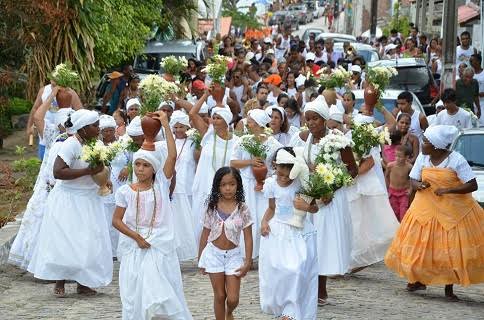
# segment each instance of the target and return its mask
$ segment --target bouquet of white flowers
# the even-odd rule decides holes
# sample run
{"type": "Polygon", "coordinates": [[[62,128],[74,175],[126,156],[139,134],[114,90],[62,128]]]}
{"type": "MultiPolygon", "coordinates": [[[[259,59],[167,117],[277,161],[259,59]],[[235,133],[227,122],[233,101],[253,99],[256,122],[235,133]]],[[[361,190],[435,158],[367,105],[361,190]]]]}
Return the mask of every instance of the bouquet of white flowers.
{"type": "Polygon", "coordinates": [[[371,149],[376,146],[383,144],[391,144],[390,134],[386,126],[383,131],[379,132],[371,123],[369,124],[352,124],[352,138],[354,145],[353,152],[356,154],[357,160],[369,155],[371,149]]]}
{"type": "Polygon", "coordinates": [[[347,147],[353,147],[353,143],[352,140],[345,136],[341,131],[335,129],[329,131],[320,141],[318,144],[320,147],[322,152],[318,154],[315,160],[316,163],[324,163],[333,162],[337,161],[340,157],[340,150],[344,149],[347,147]]]}
{"type": "Polygon", "coordinates": [[[366,73],[365,80],[377,90],[381,95],[385,90],[386,86],[390,83],[390,79],[395,76],[398,75],[398,71],[394,67],[379,66],[368,68],[366,73]]]}
{"type": "Polygon", "coordinates": [[[230,61],[230,58],[225,56],[220,55],[216,55],[211,58],[211,63],[208,64],[205,69],[204,69],[212,80],[213,83],[217,83],[221,85],[223,85],[226,73],[228,69],[228,65],[230,61]]]}
{"type": "Polygon", "coordinates": [[[260,139],[258,139],[255,135],[249,134],[240,137],[240,146],[246,151],[253,157],[259,158],[262,159],[266,159],[267,155],[268,148],[262,143],[260,139]]]}
{"type": "Polygon", "coordinates": [[[172,95],[178,94],[180,89],[175,83],[167,81],[158,75],[150,75],[143,79],[140,83],[139,87],[142,93],[142,106],[140,112],[143,116],[147,113],[157,111],[159,105],[162,100],[166,101],[171,99],[172,95]]]}
{"type": "Polygon", "coordinates": [[[188,139],[190,139],[195,147],[196,150],[200,150],[201,149],[201,145],[202,137],[200,133],[197,129],[193,128],[191,128],[186,132],[188,139]]]}
{"type": "Polygon", "coordinates": [[[69,63],[63,63],[58,65],[57,65],[49,77],[52,80],[60,87],[75,87],[80,80],[78,73],[72,70],[72,65],[69,63]]]}
{"type": "Polygon", "coordinates": [[[170,74],[176,77],[183,71],[187,68],[188,64],[188,62],[186,58],[182,56],[180,57],[176,57],[172,55],[166,57],[161,60],[160,66],[164,69],[166,73],[170,74]]]}
{"type": "Polygon", "coordinates": [[[347,84],[351,77],[351,73],[344,69],[344,68],[340,66],[334,70],[330,73],[326,73],[325,68],[319,70],[317,73],[320,77],[318,82],[327,89],[331,89],[343,87],[347,84]]]}

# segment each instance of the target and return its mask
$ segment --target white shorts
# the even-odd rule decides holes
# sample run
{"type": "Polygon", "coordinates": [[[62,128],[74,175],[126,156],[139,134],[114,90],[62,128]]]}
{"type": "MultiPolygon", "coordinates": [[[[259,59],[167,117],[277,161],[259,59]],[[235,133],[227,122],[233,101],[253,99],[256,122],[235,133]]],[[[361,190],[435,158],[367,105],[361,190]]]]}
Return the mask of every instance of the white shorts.
{"type": "Polygon", "coordinates": [[[239,273],[235,271],[242,267],[244,263],[241,252],[240,247],[235,248],[230,250],[223,250],[218,248],[210,242],[208,242],[201,255],[198,265],[199,268],[204,268],[207,273],[223,273],[226,275],[235,275],[239,273]]]}

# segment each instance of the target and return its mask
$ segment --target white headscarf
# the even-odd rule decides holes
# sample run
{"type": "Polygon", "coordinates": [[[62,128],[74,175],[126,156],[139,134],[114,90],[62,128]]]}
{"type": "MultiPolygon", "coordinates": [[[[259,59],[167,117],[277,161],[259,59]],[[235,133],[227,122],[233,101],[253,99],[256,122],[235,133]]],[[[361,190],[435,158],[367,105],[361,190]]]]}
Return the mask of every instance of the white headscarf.
{"type": "Polygon", "coordinates": [[[172,101],[161,101],[158,107],[158,110],[162,110],[160,109],[164,106],[168,106],[172,109],[174,109],[175,105],[176,104],[172,101]]]}
{"type": "Polygon", "coordinates": [[[369,124],[374,122],[374,120],[375,120],[373,116],[369,116],[358,113],[353,117],[353,121],[357,124],[369,124]]]}
{"type": "Polygon", "coordinates": [[[201,107],[198,113],[201,114],[208,114],[209,110],[209,107],[207,103],[205,102],[204,102],[201,107]]]}
{"type": "Polygon", "coordinates": [[[280,149],[277,153],[276,160],[276,164],[293,164],[293,167],[290,172],[289,177],[290,179],[294,179],[298,177],[303,183],[307,178],[309,174],[309,169],[304,159],[303,152],[304,154],[303,148],[294,148],[295,156],[283,149],[280,149]]]}
{"type": "Polygon", "coordinates": [[[180,110],[175,110],[172,115],[169,124],[172,129],[177,123],[190,127],[189,116],[184,112],[180,110]]]}
{"type": "Polygon", "coordinates": [[[74,112],[72,108],[60,108],[54,115],[54,122],[56,126],[62,125],[63,127],[66,125],[64,125],[68,118],[68,116],[74,112]]]}
{"type": "Polygon", "coordinates": [[[144,135],[144,133],[141,126],[141,120],[140,116],[136,116],[129,124],[126,128],[126,133],[130,136],[134,137],[135,136],[140,136],[144,135]]]}
{"type": "Polygon", "coordinates": [[[126,110],[129,110],[131,106],[136,105],[141,106],[141,104],[139,100],[137,99],[139,98],[131,98],[133,99],[129,99],[126,104],[126,110]]]}
{"type": "Polygon", "coordinates": [[[99,119],[99,114],[95,111],[93,111],[85,109],[80,109],[76,111],[71,115],[71,121],[73,125],[72,127],[68,128],[68,133],[75,133],[80,129],[88,125],[90,125],[98,121],[99,119]]]}
{"type": "Polygon", "coordinates": [[[270,124],[271,119],[267,113],[266,112],[266,111],[259,109],[253,109],[248,112],[248,116],[252,119],[261,127],[266,127],[269,122],[270,124]]]}
{"type": "Polygon", "coordinates": [[[446,150],[454,140],[458,133],[457,127],[450,125],[437,125],[428,127],[424,133],[424,135],[429,141],[436,149],[441,149],[446,150]]]}
{"type": "Polygon", "coordinates": [[[284,121],[286,116],[284,108],[281,107],[277,105],[273,105],[266,108],[266,111],[268,115],[272,117],[272,110],[277,110],[281,113],[282,119],[282,121],[284,121]]]}
{"type": "Polygon", "coordinates": [[[332,105],[329,110],[329,118],[333,120],[341,123],[343,122],[344,108],[340,100],[337,100],[337,101],[336,105],[332,105]]]}
{"type": "Polygon", "coordinates": [[[106,128],[115,128],[117,127],[116,122],[112,116],[108,115],[101,115],[99,119],[100,123],[99,126],[100,130],[102,130],[106,128]]]}
{"type": "Polygon", "coordinates": [[[137,159],[141,159],[144,160],[148,162],[152,165],[153,168],[155,173],[160,169],[161,165],[161,161],[158,159],[156,151],[149,151],[141,149],[138,150],[138,151],[134,153],[133,158],[133,164],[137,159]]]}
{"type": "Polygon", "coordinates": [[[233,118],[233,115],[229,107],[214,107],[212,110],[212,117],[216,114],[223,118],[228,126],[231,122],[233,118]]]}
{"type": "Polygon", "coordinates": [[[318,114],[326,120],[328,120],[330,115],[329,113],[329,109],[327,103],[325,99],[322,95],[319,95],[314,101],[306,103],[304,110],[304,112],[312,111],[318,114]]]}
{"type": "Polygon", "coordinates": [[[295,79],[296,87],[297,88],[304,85],[306,80],[306,77],[301,74],[295,79]]]}

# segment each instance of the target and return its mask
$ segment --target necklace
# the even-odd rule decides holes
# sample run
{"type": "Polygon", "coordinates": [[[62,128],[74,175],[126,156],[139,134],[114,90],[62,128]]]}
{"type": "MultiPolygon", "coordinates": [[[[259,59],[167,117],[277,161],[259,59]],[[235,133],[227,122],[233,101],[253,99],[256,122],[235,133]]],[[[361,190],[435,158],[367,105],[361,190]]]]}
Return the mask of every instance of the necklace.
{"type": "MultiPolygon", "coordinates": [[[[217,136],[215,130],[214,133],[213,146],[212,163],[212,167],[215,172],[217,170],[216,165],[217,167],[216,156],[216,152],[217,136]]],[[[222,166],[225,164],[227,151],[228,143],[229,139],[225,140],[224,154],[223,159],[222,166]]]]}
{"type": "Polygon", "coordinates": [[[177,162],[178,160],[181,156],[183,152],[185,144],[186,144],[187,138],[185,138],[181,148],[181,150],[176,159],[177,162]]]}
{"type": "MultiPolygon", "coordinates": [[[[149,238],[152,232],[153,227],[156,215],[157,202],[156,201],[156,196],[153,184],[152,184],[151,188],[153,196],[154,202],[153,207],[153,211],[151,219],[148,233],[146,237],[142,237],[145,239],[149,238]]],[[[136,199],[136,214],[135,219],[136,227],[135,225],[136,231],[139,235],[140,234],[138,225],[139,223],[139,207],[140,191],[138,186],[137,190],[136,199]]]]}

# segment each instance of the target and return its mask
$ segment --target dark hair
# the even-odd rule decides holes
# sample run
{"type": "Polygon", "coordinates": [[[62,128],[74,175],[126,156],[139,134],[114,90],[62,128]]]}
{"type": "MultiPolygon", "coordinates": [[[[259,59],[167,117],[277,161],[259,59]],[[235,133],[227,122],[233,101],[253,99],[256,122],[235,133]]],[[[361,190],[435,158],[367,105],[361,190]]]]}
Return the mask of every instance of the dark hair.
{"type": "Polygon", "coordinates": [[[277,103],[279,104],[281,99],[285,98],[289,98],[288,94],[284,93],[280,93],[277,98],[277,103]]]}
{"type": "Polygon", "coordinates": [[[399,114],[396,120],[397,120],[397,122],[401,120],[402,118],[407,117],[411,122],[411,115],[407,113],[403,113],[403,112],[399,114]]]}
{"type": "Polygon", "coordinates": [[[263,89],[269,90],[266,84],[262,82],[260,82],[257,87],[256,92],[256,94],[259,93],[260,90],[263,89]]]}
{"type": "Polygon", "coordinates": [[[219,200],[221,196],[220,189],[221,181],[223,177],[229,174],[233,175],[237,183],[237,188],[235,196],[237,204],[239,205],[244,202],[245,202],[245,198],[242,180],[239,170],[235,168],[225,166],[227,167],[222,167],[217,170],[214,176],[212,186],[211,192],[207,200],[207,205],[209,210],[215,210],[217,206],[219,200]]]}
{"type": "Polygon", "coordinates": [[[398,95],[397,100],[406,100],[408,103],[412,103],[413,101],[413,97],[411,93],[407,91],[403,91],[405,92],[402,92],[398,95]]]}
{"type": "Polygon", "coordinates": [[[314,92],[310,95],[310,99],[314,98],[315,100],[319,95],[321,93],[315,92],[314,92]]]}
{"type": "Polygon", "coordinates": [[[412,151],[408,144],[400,144],[396,149],[397,152],[403,152],[404,155],[409,157],[412,156],[412,151]]]}
{"type": "Polygon", "coordinates": [[[284,133],[287,133],[289,130],[289,124],[288,120],[287,115],[283,114],[281,114],[280,110],[276,109],[277,108],[272,108],[272,113],[275,112],[279,113],[281,117],[283,120],[280,127],[280,131],[284,133]]]}
{"type": "Polygon", "coordinates": [[[470,32],[468,31],[463,31],[460,36],[462,39],[462,36],[469,36],[467,37],[471,38],[470,32]]]}
{"type": "MultiPolygon", "coordinates": [[[[294,151],[292,147],[282,147],[278,149],[277,149],[273,156],[272,161],[274,163],[276,163],[277,155],[280,150],[284,150],[288,152],[295,157],[296,156],[294,151]]],[[[293,164],[276,164],[276,166],[280,166],[284,168],[293,169],[291,168],[295,165],[293,164]]]]}
{"type": "Polygon", "coordinates": [[[294,97],[290,97],[289,100],[288,100],[285,108],[289,108],[294,111],[294,113],[298,115],[301,114],[301,110],[300,109],[297,101],[294,97]]]}
{"type": "Polygon", "coordinates": [[[128,83],[130,83],[135,80],[141,81],[139,80],[141,80],[139,75],[137,74],[133,74],[129,76],[128,83]]]}
{"type": "Polygon", "coordinates": [[[457,100],[456,96],[456,92],[455,90],[451,88],[446,88],[443,93],[441,98],[444,103],[447,102],[456,102],[457,100]]]}
{"type": "Polygon", "coordinates": [[[401,142],[402,137],[401,132],[394,127],[390,132],[391,145],[399,145],[401,142]]]}
{"type": "Polygon", "coordinates": [[[356,99],[355,94],[351,91],[350,90],[346,91],[343,95],[343,97],[347,95],[351,96],[352,100],[355,101],[356,99]]]}
{"type": "Polygon", "coordinates": [[[64,128],[67,128],[65,129],[73,127],[73,124],[71,120],[71,114],[69,114],[67,119],[64,124],[64,128]]]}
{"type": "Polygon", "coordinates": [[[482,63],[482,56],[479,54],[472,54],[471,57],[472,58],[476,59],[479,65],[483,64],[482,63]]]}
{"type": "Polygon", "coordinates": [[[395,29],[391,29],[390,33],[392,34],[397,33],[399,32],[395,29]]]}

